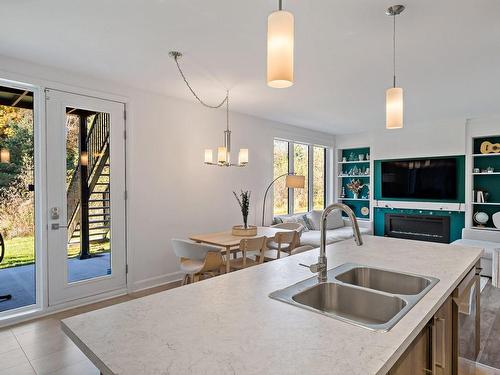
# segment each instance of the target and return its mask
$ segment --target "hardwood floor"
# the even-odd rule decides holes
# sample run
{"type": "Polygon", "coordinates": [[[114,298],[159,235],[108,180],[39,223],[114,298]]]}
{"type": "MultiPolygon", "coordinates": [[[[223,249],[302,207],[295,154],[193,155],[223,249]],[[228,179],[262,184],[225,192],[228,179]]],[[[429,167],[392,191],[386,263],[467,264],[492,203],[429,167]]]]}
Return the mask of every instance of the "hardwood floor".
{"type": "Polygon", "coordinates": [[[172,288],[179,285],[167,285],[155,288],[66,311],[42,318],[0,330],[0,355],[2,359],[0,366],[0,375],[100,375],[98,370],[63,332],[60,327],[60,320],[72,316],[128,301],[172,288]]]}

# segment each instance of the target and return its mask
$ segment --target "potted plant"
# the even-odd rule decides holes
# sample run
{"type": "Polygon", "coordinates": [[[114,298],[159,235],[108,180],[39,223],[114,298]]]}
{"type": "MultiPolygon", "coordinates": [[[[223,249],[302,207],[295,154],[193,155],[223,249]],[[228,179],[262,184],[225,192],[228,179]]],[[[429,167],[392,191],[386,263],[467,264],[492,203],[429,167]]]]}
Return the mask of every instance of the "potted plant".
{"type": "Polygon", "coordinates": [[[363,188],[364,186],[364,184],[359,180],[361,179],[353,179],[347,184],[347,188],[353,193],[353,198],[355,199],[359,199],[359,194],[363,188]]]}
{"type": "Polygon", "coordinates": [[[240,207],[243,219],[243,225],[234,226],[232,231],[234,235],[251,236],[256,235],[257,231],[257,226],[248,226],[248,218],[250,201],[251,191],[243,191],[242,189],[239,195],[233,191],[233,193],[240,207]]]}

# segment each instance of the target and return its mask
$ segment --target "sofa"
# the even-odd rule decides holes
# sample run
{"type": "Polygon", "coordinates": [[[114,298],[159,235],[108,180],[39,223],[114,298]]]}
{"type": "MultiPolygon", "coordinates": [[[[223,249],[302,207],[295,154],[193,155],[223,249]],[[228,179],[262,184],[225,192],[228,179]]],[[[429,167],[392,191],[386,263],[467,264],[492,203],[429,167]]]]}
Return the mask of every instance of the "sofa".
{"type": "MultiPolygon", "coordinates": [[[[286,222],[292,222],[301,224],[304,228],[300,233],[300,246],[309,245],[315,247],[320,247],[320,221],[323,210],[314,210],[306,213],[287,215],[275,216],[273,222],[275,224],[286,222]]],[[[326,243],[330,244],[352,238],[353,234],[352,225],[349,219],[343,216],[340,210],[336,209],[331,212],[327,218],[326,233],[326,243]]],[[[367,221],[358,221],[358,223],[361,234],[372,234],[371,223],[367,221]]]]}
{"type": "Polygon", "coordinates": [[[493,278],[493,285],[498,285],[499,273],[500,263],[499,265],[500,243],[500,232],[483,230],[477,230],[464,228],[462,231],[462,238],[453,242],[452,245],[470,246],[483,248],[484,252],[480,260],[481,268],[481,275],[491,277],[493,278]]]}

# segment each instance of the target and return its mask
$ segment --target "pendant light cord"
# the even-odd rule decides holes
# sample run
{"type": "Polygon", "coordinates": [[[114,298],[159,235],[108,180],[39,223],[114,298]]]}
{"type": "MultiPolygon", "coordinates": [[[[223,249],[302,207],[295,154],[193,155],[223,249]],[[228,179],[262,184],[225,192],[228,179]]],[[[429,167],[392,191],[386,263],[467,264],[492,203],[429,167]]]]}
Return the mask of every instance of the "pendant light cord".
{"type": "Polygon", "coordinates": [[[226,96],[225,100],[226,104],[226,130],[229,131],[229,90],[226,91],[226,96]]]}
{"type": "Polygon", "coordinates": [[[396,85],[396,14],[394,14],[393,17],[393,86],[395,89],[396,85]]]}
{"type": "Polygon", "coordinates": [[[196,99],[204,106],[209,108],[216,109],[222,107],[226,102],[227,106],[227,113],[229,110],[229,105],[228,107],[229,97],[229,92],[227,89],[225,98],[217,105],[210,105],[204,102],[196,93],[189,83],[182,70],[178,61],[178,59],[181,55],[178,53],[172,52],[171,55],[174,59],[178,69],[186,85],[196,99]]]}
{"type": "Polygon", "coordinates": [[[282,0],[279,0],[279,7],[278,8],[280,12],[282,9],[282,0]]]}

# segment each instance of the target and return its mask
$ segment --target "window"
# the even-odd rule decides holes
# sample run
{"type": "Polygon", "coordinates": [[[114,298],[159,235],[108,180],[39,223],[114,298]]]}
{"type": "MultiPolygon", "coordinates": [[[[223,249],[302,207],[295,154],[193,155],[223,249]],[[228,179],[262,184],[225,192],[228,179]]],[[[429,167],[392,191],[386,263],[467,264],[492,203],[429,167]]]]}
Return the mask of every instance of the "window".
{"type": "Polygon", "coordinates": [[[293,143],[294,161],[294,169],[293,171],[295,174],[305,176],[306,183],[303,189],[296,189],[294,192],[294,198],[293,213],[303,213],[307,212],[309,207],[308,198],[308,172],[309,164],[308,159],[309,147],[304,144],[293,143]]]}
{"type": "Polygon", "coordinates": [[[313,209],[318,210],[322,210],[325,206],[325,177],[326,165],[325,161],[326,157],[326,149],[322,147],[313,146],[313,184],[313,209]]]}
{"type": "Polygon", "coordinates": [[[274,178],[288,173],[292,173],[305,176],[305,185],[304,189],[287,189],[285,183],[285,178],[278,179],[274,185],[274,215],[282,215],[290,213],[304,213],[312,209],[321,210],[325,207],[326,199],[326,148],[302,143],[298,143],[281,140],[274,140],[274,178]]]}
{"type": "MultiPolygon", "coordinates": [[[[289,148],[288,142],[284,141],[276,140],[274,142],[274,179],[282,175],[288,173],[289,167],[288,146],[289,148]]],[[[285,178],[279,178],[274,185],[274,215],[283,215],[288,213],[288,190],[285,185],[285,178]]]]}

